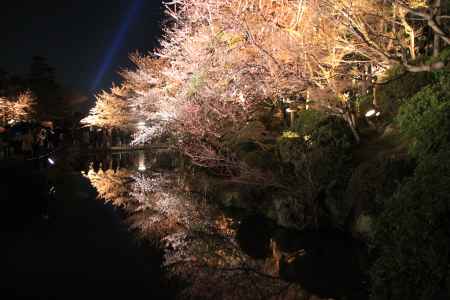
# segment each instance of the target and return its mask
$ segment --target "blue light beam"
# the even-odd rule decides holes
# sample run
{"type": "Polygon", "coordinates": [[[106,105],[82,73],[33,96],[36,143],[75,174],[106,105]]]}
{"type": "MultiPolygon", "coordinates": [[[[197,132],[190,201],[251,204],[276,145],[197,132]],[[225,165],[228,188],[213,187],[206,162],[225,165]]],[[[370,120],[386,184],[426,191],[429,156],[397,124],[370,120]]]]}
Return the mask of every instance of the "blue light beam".
{"type": "Polygon", "coordinates": [[[105,74],[109,69],[111,65],[113,59],[122,45],[129,28],[133,20],[136,16],[141,8],[144,1],[142,0],[134,0],[134,1],[124,21],[118,31],[112,44],[107,53],[91,87],[91,91],[95,91],[99,85],[105,74]]]}

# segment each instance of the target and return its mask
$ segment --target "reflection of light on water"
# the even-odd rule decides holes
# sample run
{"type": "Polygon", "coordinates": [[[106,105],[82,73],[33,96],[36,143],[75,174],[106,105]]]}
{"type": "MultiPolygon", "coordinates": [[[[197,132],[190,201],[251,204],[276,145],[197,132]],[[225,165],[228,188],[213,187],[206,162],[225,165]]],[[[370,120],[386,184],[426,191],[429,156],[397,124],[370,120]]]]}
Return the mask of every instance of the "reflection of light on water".
{"type": "Polygon", "coordinates": [[[143,151],[139,151],[138,156],[138,170],[140,171],[144,171],[146,170],[145,159],[145,155],[143,151]]]}
{"type": "Polygon", "coordinates": [[[85,178],[89,179],[89,180],[92,185],[96,190],[98,194],[98,198],[104,201],[112,204],[119,207],[124,207],[128,205],[130,201],[128,194],[129,186],[129,181],[131,174],[128,170],[122,169],[116,171],[109,169],[105,171],[101,170],[95,171],[92,166],[91,166],[88,172],[81,172],[85,178]]]}
{"type": "Polygon", "coordinates": [[[213,281],[222,283],[221,288],[225,290],[244,280],[246,286],[256,283],[260,289],[265,288],[269,291],[279,287],[282,282],[270,280],[278,275],[272,264],[268,265],[267,261],[253,261],[241,250],[236,240],[236,226],[239,221],[227,216],[214,206],[206,202],[204,198],[180,192],[179,188],[183,185],[183,177],[176,174],[168,173],[141,172],[146,169],[145,151],[138,151],[134,157],[135,167],[129,170],[123,169],[102,171],[101,169],[96,172],[91,164],[88,171],[81,172],[91,183],[98,193],[99,199],[125,209],[133,214],[130,221],[133,227],[145,229],[150,234],[160,237],[164,244],[164,259],[163,263],[169,273],[181,274],[187,280],[192,277],[197,278],[191,291],[195,291],[202,287],[211,285],[213,281]],[[221,268],[229,269],[234,271],[216,273],[218,277],[211,278],[209,270],[216,270],[221,268]],[[266,274],[270,277],[252,275],[239,270],[250,267],[258,274],[266,274]]]}

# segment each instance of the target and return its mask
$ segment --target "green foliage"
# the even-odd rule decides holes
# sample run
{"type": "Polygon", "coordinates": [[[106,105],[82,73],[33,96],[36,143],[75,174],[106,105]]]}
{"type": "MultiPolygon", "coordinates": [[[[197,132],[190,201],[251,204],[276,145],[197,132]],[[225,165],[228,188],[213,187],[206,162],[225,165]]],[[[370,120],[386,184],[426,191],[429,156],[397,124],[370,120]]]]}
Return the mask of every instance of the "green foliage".
{"type": "Polygon", "coordinates": [[[320,178],[324,177],[329,178],[324,181],[330,181],[334,175],[338,176],[339,170],[344,162],[348,162],[350,155],[350,149],[353,143],[353,137],[351,132],[347,125],[341,118],[331,117],[326,118],[322,113],[314,111],[306,111],[301,114],[295,126],[296,131],[283,134],[278,141],[278,148],[282,161],[290,163],[294,165],[298,173],[304,173],[306,164],[312,173],[316,173],[318,182],[323,182],[320,178]]]}
{"type": "Polygon", "coordinates": [[[407,158],[388,155],[380,155],[382,156],[361,163],[357,168],[353,169],[352,176],[348,183],[346,194],[347,197],[350,198],[352,203],[359,203],[361,211],[356,213],[365,213],[369,215],[377,215],[382,212],[384,202],[391,197],[397,190],[400,183],[406,178],[412,176],[416,165],[414,161],[407,158]]]}
{"type": "Polygon", "coordinates": [[[373,93],[368,93],[370,94],[361,95],[357,96],[355,100],[356,100],[355,103],[356,110],[359,114],[363,114],[374,107],[372,106],[373,98],[373,93]]]}
{"type": "Polygon", "coordinates": [[[450,227],[450,160],[449,149],[447,148],[435,155],[426,157],[419,165],[414,176],[406,181],[391,199],[385,203],[386,209],[375,221],[375,245],[380,254],[371,270],[372,284],[372,300],[391,299],[434,299],[450,291],[449,283],[450,227]]]}
{"type": "Polygon", "coordinates": [[[370,238],[373,231],[372,230],[373,224],[372,226],[373,221],[372,216],[364,214],[361,214],[357,219],[354,226],[354,231],[363,236],[368,237],[370,238]]]}
{"type": "Polygon", "coordinates": [[[397,118],[401,134],[411,141],[410,152],[418,161],[418,166],[413,177],[405,180],[393,197],[383,201],[382,205],[384,209],[380,215],[376,216],[375,224],[374,245],[378,252],[378,258],[371,270],[372,284],[372,299],[427,299],[448,298],[450,289],[450,257],[450,107],[450,77],[447,69],[430,73],[434,82],[426,86],[404,102],[400,108],[397,118]]]}
{"type": "Polygon", "coordinates": [[[299,113],[291,130],[283,132],[282,136],[278,140],[278,147],[282,161],[292,163],[294,165],[303,160],[306,153],[311,146],[311,136],[319,127],[320,122],[326,119],[326,115],[318,111],[312,110],[306,110],[299,113]]]}
{"type": "Polygon", "coordinates": [[[293,137],[294,134],[284,135],[278,139],[278,149],[282,162],[292,167],[300,191],[298,196],[311,206],[326,205],[331,212],[334,221],[342,225],[348,212],[347,206],[342,205],[343,196],[346,184],[351,173],[351,148],[353,144],[353,137],[351,131],[342,119],[334,117],[327,117],[319,112],[309,111],[302,114],[296,124],[298,138],[293,137]],[[327,199],[318,199],[318,195],[322,191],[327,199]],[[325,203],[318,203],[318,201],[325,201],[325,203]]]}
{"type": "Polygon", "coordinates": [[[280,159],[284,162],[292,163],[295,164],[295,161],[300,159],[303,155],[306,150],[306,144],[304,140],[300,137],[298,133],[294,132],[290,132],[292,133],[288,135],[283,134],[277,141],[277,147],[280,155],[280,159]],[[298,136],[294,138],[294,134],[298,136]]]}
{"type": "Polygon", "coordinates": [[[339,152],[339,154],[347,154],[354,142],[352,132],[343,119],[335,117],[330,117],[318,123],[316,128],[312,131],[311,136],[310,142],[313,146],[313,148],[327,148],[335,152],[339,152]]]}
{"type": "Polygon", "coordinates": [[[300,135],[309,135],[317,128],[318,124],[328,117],[323,113],[319,111],[315,110],[304,110],[304,111],[299,112],[297,118],[294,123],[292,130],[296,132],[300,135]]]}
{"type": "Polygon", "coordinates": [[[428,153],[436,152],[443,146],[450,142],[450,76],[442,76],[440,82],[428,86],[424,88],[401,106],[397,120],[399,124],[401,133],[408,138],[414,140],[410,149],[411,153],[415,156],[422,156],[428,153]]]}
{"type": "Polygon", "coordinates": [[[386,77],[381,81],[384,83],[377,86],[377,101],[384,116],[392,117],[396,115],[403,99],[411,97],[425,86],[429,84],[433,81],[433,74],[430,72],[413,73],[405,72],[401,66],[397,66],[388,70],[386,77]]]}
{"type": "Polygon", "coordinates": [[[282,136],[283,139],[291,139],[300,138],[300,136],[297,132],[293,131],[283,131],[282,136]]]}
{"type": "Polygon", "coordinates": [[[440,51],[437,57],[430,56],[430,57],[425,58],[425,63],[428,64],[440,61],[447,62],[450,60],[450,47],[446,47],[440,51]]]}
{"type": "Polygon", "coordinates": [[[384,75],[385,81],[389,81],[398,77],[402,76],[406,71],[403,65],[399,64],[397,64],[386,70],[385,74],[384,75]]]}
{"type": "Polygon", "coordinates": [[[254,167],[263,170],[273,170],[276,166],[274,157],[272,153],[268,151],[263,151],[259,149],[258,151],[254,151],[243,154],[242,160],[250,167],[254,167]]]}

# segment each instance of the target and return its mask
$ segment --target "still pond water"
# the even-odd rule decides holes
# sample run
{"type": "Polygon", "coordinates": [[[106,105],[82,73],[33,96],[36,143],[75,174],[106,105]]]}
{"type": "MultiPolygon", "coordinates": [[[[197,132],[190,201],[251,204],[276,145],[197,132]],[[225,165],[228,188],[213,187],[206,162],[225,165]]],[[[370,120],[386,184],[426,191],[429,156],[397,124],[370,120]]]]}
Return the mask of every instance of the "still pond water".
{"type": "Polygon", "coordinates": [[[77,159],[79,170],[97,191],[99,200],[120,208],[126,212],[126,223],[146,236],[162,241],[164,269],[168,277],[189,283],[183,293],[198,298],[202,297],[257,298],[308,298],[313,294],[323,298],[350,299],[362,299],[367,298],[364,273],[365,252],[364,246],[343,233],[335,231],[297,231],[279,227],[269,220],[249,212],[222,207],[196,182],[205,179],[203,174],[182,171],[176,157],[163,150],[150,152],[139,151],[133,152],[86,155],[77,159]]]}
{"type": "MultiPolygon", "coordinates": [[[[282,228],[261,216],[246,211],[221,207],[208,192],[208,184],[198,184],[205,181],[205,174],[184,171],[177,157],[165,151],[164,150],[105,153],[66,153],[56,158],[56,169],[61,169],[51,179],[56,195],[48,204],[47,211],[10,230],[3,230],[2,236],[5,246],[2,250],[2,272],[8,279],[0,284],[1,290],[12,296],[29,297],[77,298],[90,296],[134,298],[140,296],[169,299],[176,296],[199,299],[367,299],[364,271],[365,252],[364,246],[342,233],[334,231],[299,231],[282,228]]],[[[16,200],[33,199],[33,195],[28,195],[21,179],[8,178],[12,182],[4,186],[13,194],[21,194],[16,200]]]]}

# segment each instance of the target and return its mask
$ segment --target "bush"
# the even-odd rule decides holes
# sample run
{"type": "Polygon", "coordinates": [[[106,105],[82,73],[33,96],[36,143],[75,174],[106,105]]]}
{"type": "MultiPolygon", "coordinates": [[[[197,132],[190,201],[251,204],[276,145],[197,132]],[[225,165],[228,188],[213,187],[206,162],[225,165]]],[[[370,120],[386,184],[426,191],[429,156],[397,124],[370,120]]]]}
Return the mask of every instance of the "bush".
{"type": "Polygon", "coordinates": [[[303,173],[307,169],[311,170],[314,174],[313,178],[320,182],[328,182],[333,179],[335,175],[338,177],[342,171],[343,164],[347,163],[350,158],[350,149],[353,144],[353,135],[344,120],[334,117],[325,118],[321,113],[312,111],[306,111],[298,121],[296,125],[296,132],[286,132],[278,139],[278,148],[282,161],[293,164],[298,174],[303,173]]]}
{"type": "Polygon", "coordinates": [[[371,270],[372,284],[372,299],[376,300],[389,299],[437,299],[450,291],[448,284],[449,280],[450,230],[450,153],[448,148],[435,155],[424,158],[417,168],[414,176],[406,181],[393,197],[385,203],[386,210],[375,220],[375,247],[379,252],[379,256],[371,270]]]}
{"type": "Polygon", "coordinates": [[[387,74],[385,79],[382,80],[387,84],[378,85],[377,94],[378,103],[383,114],[383,115],[389,119],[396,115],[403,99],[408,98],[412,96],[425,86],[433,82],[434,78],[432,72],[427,72],[413,73],[405,72],[401,66],[397,66],[390,69],[387,74]]]}
{"type": "Polygon", "coordinates": [[[275,160],[273,154],[267,151],[265,151],[258,149],[260,150],[244,153],[246,154],[242,155],[242,160],[251,168],[255,168],[263,170],[274,170],[276,167],[275,160]]]}
{"type": "Polygon", "coordinates": [[[296,132],[301,135],[309,135],[319,126],[317,125],[328,117],[323,113],[319,111],[315,110],[305,110],[298,113],[298,114],[293,126],[292,125],[292,130],[296,132]]]}
{"type": "Polygon", "coordinates": [[[328,117],[328,118],[317,123],[317,125],[311,133],[310,142],[313,148],[328,148],[334,152],[336,151],[345,155],[346,153],[348,156],[348,152],[354,143],[354,139],[351,130],[343,119],[335,117],[328,117]]]}
{"type": "Polygon", "coordinates": [[[384,207],[384,202],[391,197],[397,191],[399,186],[404,179],[413,175],[416,167],[416,162],[402,156],[382,155],[378,158],[366,161],[353,170],[352,176],[348,183],[345,195],[349,203],[355,204],[354,217],[351,221],[352,230],[357,236],[365,238],[369,236],[367,235],[358,236],[361,232],[360,224],[362,216],[366,216],[365,221],[369,218],[373,219],[383,211],[384,207]]]}
{"type": "Polygon", "coordinates": [[[334,117],[325,117],[317,112],[309,112],[304,114],[304,119],[300,117],[296,127],[298,131],[296,135],[292,133],[285,133],[278,141],[278,148],[281,160],[291,166],[294,171],[296,181],[299,188],[297,196],[304,202],[316,207],[325,205],[335,223],[343,224],[348,212],[348,205],[343,205],[343,192],[351,172],[351,148],[353,144],[353,135],[344,120],[334,117]]]}
{"type": "Polygon", "coordinates": [[[397,120],[402,134],[408,138],[413,140],[410,150],[412,155],[417,157],[436,152],[442,147],[450,142],[450,76],[442,76],[439,82],[425,87],[402,105],[397,120]]]}

